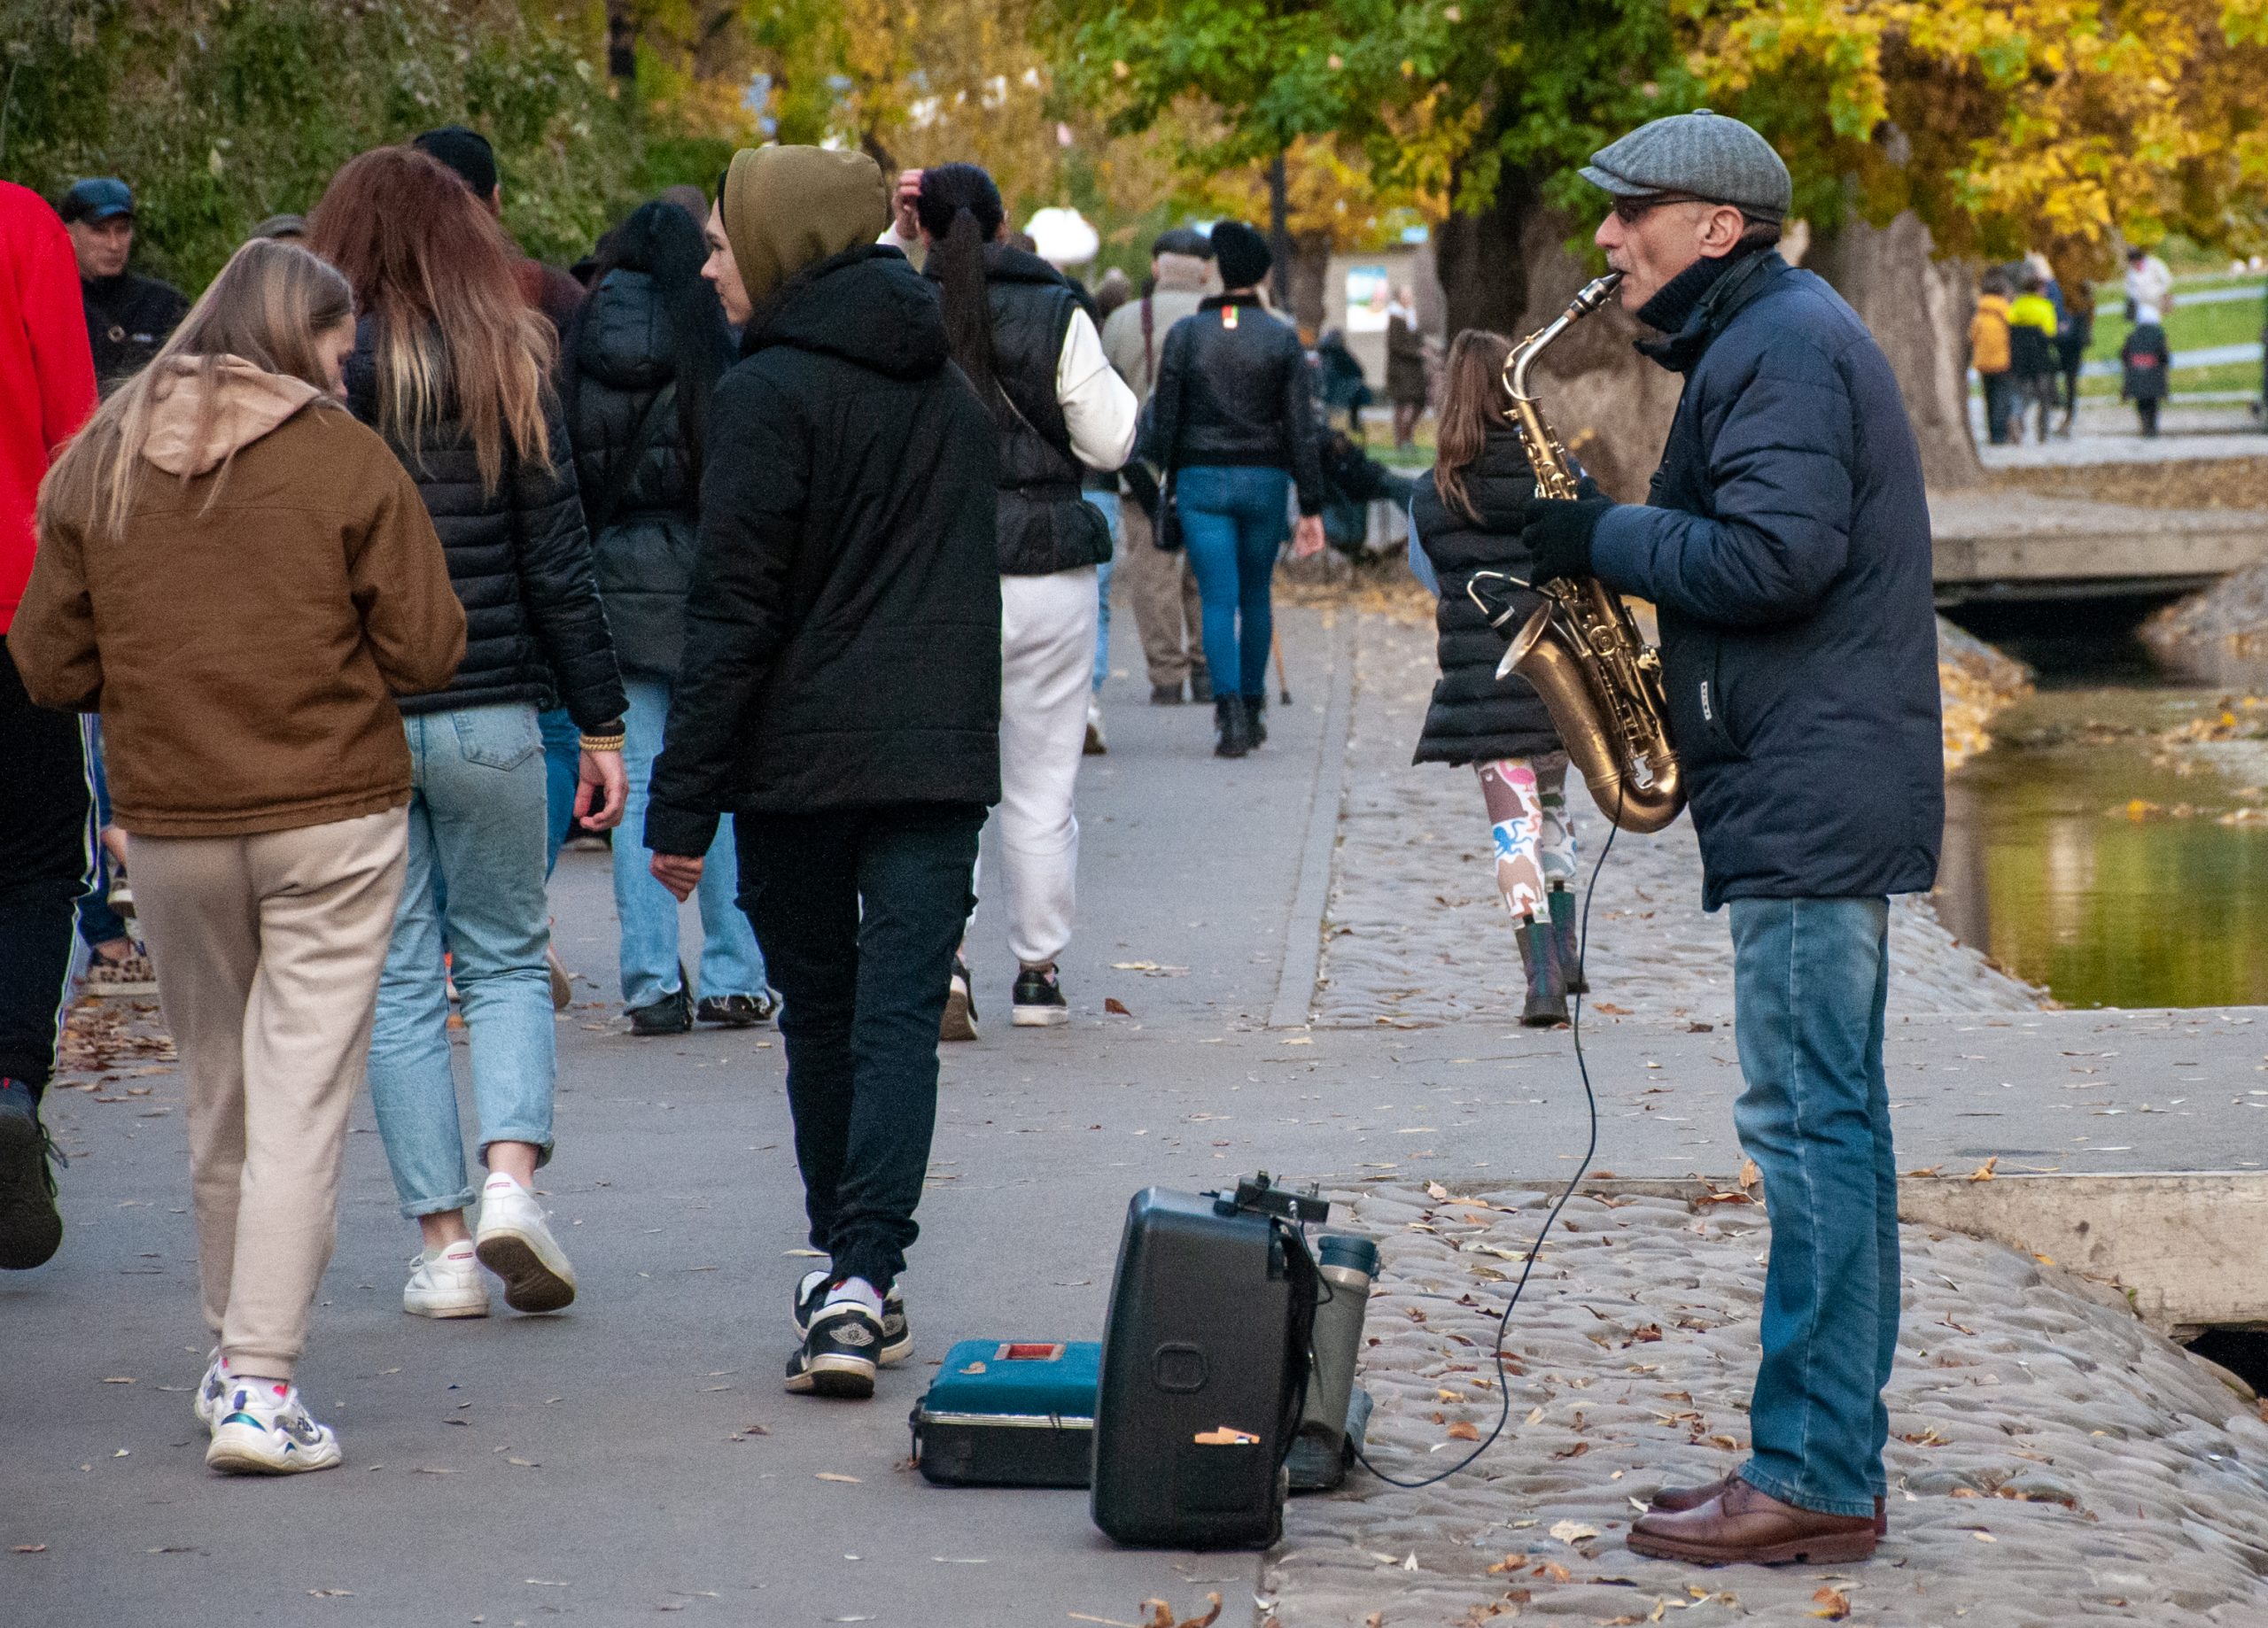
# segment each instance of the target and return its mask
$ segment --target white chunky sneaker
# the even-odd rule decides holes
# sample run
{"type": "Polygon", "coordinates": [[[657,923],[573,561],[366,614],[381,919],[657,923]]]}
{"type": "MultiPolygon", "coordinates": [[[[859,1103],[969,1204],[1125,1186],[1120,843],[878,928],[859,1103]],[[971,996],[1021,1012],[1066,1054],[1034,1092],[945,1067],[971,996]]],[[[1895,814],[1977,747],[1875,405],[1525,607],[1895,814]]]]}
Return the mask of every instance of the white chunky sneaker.
{"type": "Polygon", "coordinates": [[[340,1464],[343,1455],[335,1432],[313,1420],[305,1408],[295,1385],[268,1381],[253,1384],[239,1379],[230,1384],[205,1459],[208,1468],[230,1474],[290,1474],[329,1469],[340,1464]]]}
{"type": "Polygon", "coordinates": [[[440,1250],[423,1250],[411,1262],[413,1269],[403,1291],[403,1307],[407,1314],[439,1319],[480,1317],[490,1314],[489,1292],[472,1240],[461,1240],[440,1250]]]}
{"type": "Polygon", "coordinates": [[[490,1174],[484,1187],[475,1246],[479,1262],[504,1281],[506,1303],[517,1312],[543,1313],[563,1309],[575,1299],[576,1283],[572,1268],[551,1232],[540,1204],[530,1191],[508,1174],[490,1174]]]}
{"type": "Polygon", "coordinates": [[[192,1404],[197,1418],[210,1431],[217,1426],[225,1411],[222,1406],[228,1397],[232,1379],[219,1347],[215,1346],[209,1354],[208,1366],[193,1395],[192,1404]]]}

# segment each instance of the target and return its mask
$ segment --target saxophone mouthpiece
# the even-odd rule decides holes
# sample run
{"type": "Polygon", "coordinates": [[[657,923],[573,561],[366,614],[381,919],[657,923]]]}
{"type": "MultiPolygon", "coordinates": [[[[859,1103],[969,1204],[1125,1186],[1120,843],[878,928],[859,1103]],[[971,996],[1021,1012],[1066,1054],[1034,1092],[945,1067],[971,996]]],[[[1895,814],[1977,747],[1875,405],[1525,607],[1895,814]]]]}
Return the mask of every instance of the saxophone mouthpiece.
{"type": "Polygon", "coordinates": [[[1572,317],[1587,316],[1606,305],[1625,275],[1618,270],[1612,270],[1584,286],[1571,301],[1568,314],[1572,317]]]}

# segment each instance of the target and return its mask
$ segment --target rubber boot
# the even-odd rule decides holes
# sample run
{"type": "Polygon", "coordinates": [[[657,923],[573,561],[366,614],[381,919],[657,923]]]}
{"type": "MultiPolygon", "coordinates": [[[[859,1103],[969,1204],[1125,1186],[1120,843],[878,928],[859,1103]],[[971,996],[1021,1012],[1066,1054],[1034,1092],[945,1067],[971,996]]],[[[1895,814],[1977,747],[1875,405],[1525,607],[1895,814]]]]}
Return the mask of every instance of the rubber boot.
{"type": "Polygon", "coordinates": [[[1236,694],[1216,696],[1216,743],[1214,755],[1226,758],[1241,758],[1251,750],[1250,728],[1243,696],[1236,694]]]}
{"type": "Polygon", "coordinates": [[[1571,889],[1555,883],[1548,891],[1550,912],[1556,940],[1556,947],[1568,994],[1587,994],[1590,991],[1584,974],[1580,942],[1581,930],[1578,908],[1571,889]]]}
{"type": "Polygon", "coordinates": [[[1521,1021],[1526,1027],[1550,1027],[1567,1021],[1566,992],[1556,950],[1556,935],[1550,921],[1532,919],[1520,921],[1515,932],[1526,975],[1526,1001],[1521,1021]]]}
{"type": "Polygon", "coordinates": [[[1252,745],[1255,748],[1264,744],[1268,738],[1264,717],[1267,698],[1264,693],[1258,695],[1247,695],[1244,699],[1252,745]]]}

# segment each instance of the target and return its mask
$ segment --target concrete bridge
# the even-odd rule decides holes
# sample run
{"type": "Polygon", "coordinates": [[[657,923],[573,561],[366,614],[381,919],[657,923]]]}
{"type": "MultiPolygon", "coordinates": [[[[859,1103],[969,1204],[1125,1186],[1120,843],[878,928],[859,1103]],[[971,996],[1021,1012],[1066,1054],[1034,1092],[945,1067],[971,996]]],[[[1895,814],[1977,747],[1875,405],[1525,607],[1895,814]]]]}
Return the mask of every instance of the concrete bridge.
{"type": "Polygon", "coordinates": [[[2234,571],[2268,560],[2268,508],[2172,510],[2040,497],[2028,492],[1982,491],[1930,494],[1936,593],[1940,607],[1984,601],[2011,602],[2121,594],[2176,594],[2203,587],[2234,571]]]}

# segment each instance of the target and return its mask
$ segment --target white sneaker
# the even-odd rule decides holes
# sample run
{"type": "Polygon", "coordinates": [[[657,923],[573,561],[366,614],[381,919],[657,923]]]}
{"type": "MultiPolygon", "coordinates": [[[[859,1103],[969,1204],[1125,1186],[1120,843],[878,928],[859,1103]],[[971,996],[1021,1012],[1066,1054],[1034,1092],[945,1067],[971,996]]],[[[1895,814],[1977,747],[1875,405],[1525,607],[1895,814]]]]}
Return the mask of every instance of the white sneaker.
{"type": "Polygon", "coordinates": [[[230,1385],[224,1401],[225,1410],[214,1425],[205,1463],[211,1469],[233,1474],[286,1474],[323,1469],[339,1465],[343,1456],[335,1431],[314,1421],[306,1410],[295,1385],[270,1384],[252,1384],[239,1381],[230,1385]]]}
{"type": "Polygon", "coordinates": [[[504,1280],[507,1305],[520,1312],[540,1313],[563,1309],[575,1299],[576,1282],[571,1264],[550,1231],[542,1207],[532,1194],[508,1174],[490,1174],[484,1187],[476,1246],[478,1261],[504,1280]]]}
{"type": "Polygon", "coordinates": [[[485,1317],[490,1311],[488,1290],[471,1240],[460,1240],[439,1251],[423,1250],[411,1261],[413,1269],[403,1293],[403,1307],[407,1314],[439,1319],[485,1317]]]}
{"type": "Polygon", "coordinates": [[[1107,755],[1107,748],[1102,717],[1098,698],[1090,697],[1083,752],[1086,756],[1107,755]]]}
{"type": "Polygon", "coordinates": [[[215,1346],[209,1354],[208,1366],[193,1395],[192,1404],[197,1418],[210,1431],[217,1426],[225,1411],[221,1405],[227,1399],[232,1379],[219,1347],[215,1346]]]}

